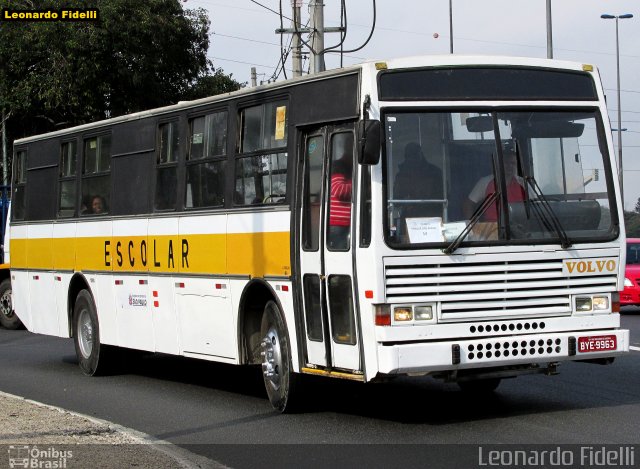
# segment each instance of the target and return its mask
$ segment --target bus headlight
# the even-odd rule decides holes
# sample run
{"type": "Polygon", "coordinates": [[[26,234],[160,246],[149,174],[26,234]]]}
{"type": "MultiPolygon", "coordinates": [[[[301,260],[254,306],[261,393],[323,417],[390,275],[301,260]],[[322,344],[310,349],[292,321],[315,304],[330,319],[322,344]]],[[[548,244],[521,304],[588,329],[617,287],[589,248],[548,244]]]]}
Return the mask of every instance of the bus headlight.
{"type": "Polygon", "coordinates": [[[612,312],[612,304],[609,295],[595,295],[593,296],[581,296],[575,297],[575,309],[576,313],[585,313],[594,312],[601,313],[612,312]]]}
{"type": "Polygon", "coordinates": [[[609,310],[609,298],[606,296],[595,296],[594,295],[592,304],[593,306],[593,310],[596,311],[605,311],[609,310]]]}
{"type": "Polygon", "coordinates": [[[416,321],[427,321],[433,319],[433,308],[432,304],[427,306],[416,306],[414,309],[414,316],[416,321]]]}
{"type": "Polygon", "coordinates": [[[576,309],[577,312],[587,312],[592,310],[592,301],[591,297],[576,297],[575,301],[576,309]]]}
{"type": "Polygon", "coordinates": [[[411,306],[395,306],[394,309],[394,322],[404,322],[413,320],[413,311],[411,306]]]}
{"type": "Polygon", "coordinates": [[[629,279],[625,277],[624,282],[624,287],[632,287],[634,286],[633,282],[629,279]]]}

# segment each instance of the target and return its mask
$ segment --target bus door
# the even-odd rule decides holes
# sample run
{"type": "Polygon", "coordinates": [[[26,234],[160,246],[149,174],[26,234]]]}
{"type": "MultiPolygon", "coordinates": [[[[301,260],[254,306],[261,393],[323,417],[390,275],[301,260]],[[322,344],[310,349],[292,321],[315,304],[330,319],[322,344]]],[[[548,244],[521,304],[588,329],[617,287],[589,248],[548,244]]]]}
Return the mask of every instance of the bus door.
{"type": "Polygon", "coordinates": [[[302,176],[302,195],[298,210],[300,225],[299,246],[304,316],[304,327],[306,350],[305,365],[356,371],[361,369],[355,313],[353,263],[353,209],[355,205],[353,185],[355,164],[354,145],[354,126],[324,127],[303,134],[301,154],[302,176]]]}

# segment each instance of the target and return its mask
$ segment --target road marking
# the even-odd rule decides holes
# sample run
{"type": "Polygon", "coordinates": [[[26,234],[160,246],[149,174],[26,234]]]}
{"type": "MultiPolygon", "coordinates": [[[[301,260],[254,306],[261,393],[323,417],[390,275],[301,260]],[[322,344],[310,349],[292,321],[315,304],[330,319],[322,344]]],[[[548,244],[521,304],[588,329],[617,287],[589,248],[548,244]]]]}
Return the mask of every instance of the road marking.
{"type": "Polygon", "coordinates": [[[630,346],[629,349],[635,351],[640,351],[640,347],[632,346],[630,346]]]}

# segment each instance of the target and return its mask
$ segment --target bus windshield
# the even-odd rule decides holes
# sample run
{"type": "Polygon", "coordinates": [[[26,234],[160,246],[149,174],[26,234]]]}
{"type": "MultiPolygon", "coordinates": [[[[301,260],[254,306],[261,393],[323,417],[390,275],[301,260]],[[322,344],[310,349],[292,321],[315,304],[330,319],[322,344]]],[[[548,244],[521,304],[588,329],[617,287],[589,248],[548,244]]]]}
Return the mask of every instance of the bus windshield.
{"type": "Polygon", "coordinates": [[[595,110],[547,110],[531,110],[428,112],[402,111],[384,113],[386,147],[385,151],[386,205],[385,231],[387,243],[394,248],[414,248],[437,244],[444,246],[461,236],[465,245],[541,242],[569,244],[579,241],[609,240],[617,235],[617,218],[615,214],[612,181],[602,124],[595,110]]]}

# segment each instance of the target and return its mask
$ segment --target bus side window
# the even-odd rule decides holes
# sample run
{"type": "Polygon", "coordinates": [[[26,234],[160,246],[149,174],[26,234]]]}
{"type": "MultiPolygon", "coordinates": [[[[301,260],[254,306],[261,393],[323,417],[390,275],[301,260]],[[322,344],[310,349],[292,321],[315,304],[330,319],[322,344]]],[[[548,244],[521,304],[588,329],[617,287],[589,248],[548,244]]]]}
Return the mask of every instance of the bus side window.
{"type": "Polygon", "coordinates": [[[238,146],[239,154],[235,162],[235,172],[234,205],[249,205],[283,203],[286,201],[287,189],[286,185],[287,179],[287,106],[285,101],[277,101],[246,108],[240,111],[241,132],[238,146]],[[248,153],[258,153],[244,156],[248,153]]]}
{"type": "Polygon", "coordinates": [[[111,161],[111,137],[109,134],[85,139],[84,144],[83,164],[82,187],[82,198],[83,206],[80,214],[86,215],[89,214],[100,215],[107,214],[109,210],[111,187],[110,167],[111,161]]]}
{"type": "Polygon", "coordinates": [[[216,207],[224,205],[226,160],[222,158],[226,156],[227,128],[228,111],[218,111],[190,120],[190,127],[189,150],[187,160],[186,208],[216,207]]]}
{"type": "Polygon", "coordinates": [[[58,217],[71,217],[75,215],[77,186],[76,185],[77,144],[75,140],[74,141],[64,142],[61,145],[59,175],[59,186],[58,217]]]}
{"type": "Polygon", "coordinates": [[[177,166],[179,142],[178,121],[173,121],[165,123],[159,125],[159,151],[157,157],[155,204],[155,210],[161,210],[174,209],[176,205],[177,193],[177,166]]]}

